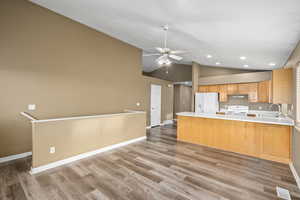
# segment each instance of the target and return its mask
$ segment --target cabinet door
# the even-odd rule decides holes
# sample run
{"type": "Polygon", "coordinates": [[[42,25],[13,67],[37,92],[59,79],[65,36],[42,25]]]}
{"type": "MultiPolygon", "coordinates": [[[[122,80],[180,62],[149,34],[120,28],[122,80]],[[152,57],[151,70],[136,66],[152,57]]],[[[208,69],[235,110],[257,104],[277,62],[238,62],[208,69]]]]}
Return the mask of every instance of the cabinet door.
{"type": "Polygon", "coordinates": [[[235,121],[233,122],[232,123],[232,127],[230,131],[230,135],[229,148],[230,151],[237,152],[243,154],[254,156],[259,156],[260,154],[260,137],[256,130],[256,125],[255,123],[241,122],[235,121]]]}
{"type": "Polygon", "coordinates": [[[227,92],[229,95],[238,94],[238,84],[228,84],[227,87],[227,92]]]}
{"type": "Polygon", "coordinates": [[[244,153],[244,143],[245,135],[245,126],[246,122],[234,121],[233,123],[232,121],[231,127],[227,127],[230,128],[229,139],[229,149],[227,150],[240,153],[244,153]]]}
{"type": "Polygon", "coordinates": [[[244,95],[248,95],[249,91],[250,91],[250,87],[249,83],[241,83],[243,84],[238,84],[238,94],[244,95]]]}
{"type": "Polygon", "coordinates": [[[260,136],[261,134],[261,157],[264,158],[273,160],[281,162],[289,162],[290,158],[290,139],[291,129],[289,126],[271,125],[263,124],[257,126],[260,136]]]}
{"type": "Polygon", "coordinates": [[[190,132],[193,130],[191,129],[192,121],[191,122],[190,118],[182,116],[178,116],[178,120],[177,135],[177,139],[181,141],[190,142],[192,140],[190,134],[190,132]]]}
{"type": "Polygon", "coordinates": [[[219,92],[218,86],[216,85],[212,85],[208,86],[208,92],[219,92]]]}
{"type": "Polygon", "coordinates": [[[214,137],[216,126],[216,120],[207,118],[194,118],[198,121],[193,124],[195,130],[197,130],[197,134],[195,134],[197,138],[196,140],[198,144],[211,147],[215,146],[214,141],[214,137]]]}
{"type": "Polygon", "coordinates": [[[228,101],[227,86],[228,85],[219,85],[219,101],[222,102],[226,102],[228,101]]]}
{"type": "Polygon", "coordinates": [[[199,86],[198,91],[199,92],[208,92],[208,86],[199,86]]]}
{"type": "Polygon", "coordinates": [[[269,80],[267,81],[259,82],[258,85],[258,102],[265,103],[271,103],[272,101],[272,87],[271,83],[273,83],[269,80]]]}
{"type": "Polygon", "coordinates": [[[216,126],[214,137],[214,143],[215,147],[221,149],[229,151],[233,149],[231,148],[230,147],[230,138],[232,131],[234,121],[230,120],[218,120],[216,126]]]}
{"type": "Polygon", "coordinates": [[[273,103],[278,104],[292,104],[292,100],[293,94],[292,96],[293,80],[293,73],[292,69],[279,69],[277,70],[273,70],[272,80],[273,96],[273,103]]]}
{"type": "Polygon", "coordinates": [[[251,123],[247,122],[245,125],[245,133],[244,138],[245,136],[244,143],[244,152],[245,154],[258,157],[261,153],[261,138],[260,134],[257,130],[257,124],[255,123],[251,123]]]}
{"type": "Polygon", "coordinates": [[[248,101],[253,103],[258,102],[258,83],[249,83],[248,86],[248,91],[249,89],[248,96],[248,101]]]}

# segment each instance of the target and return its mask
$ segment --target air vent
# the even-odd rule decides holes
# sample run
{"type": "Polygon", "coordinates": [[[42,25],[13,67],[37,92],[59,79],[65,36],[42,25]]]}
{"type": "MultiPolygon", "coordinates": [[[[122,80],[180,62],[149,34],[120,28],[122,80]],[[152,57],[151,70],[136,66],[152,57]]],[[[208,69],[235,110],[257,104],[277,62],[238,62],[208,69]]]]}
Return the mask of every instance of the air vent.
{"type": "Polygon", "coordinates": [[[277,195],[279,198],[287,200],[291,200],[291,197],[289,191],[285,189],[280,187],[276,187],[277,195]]]}

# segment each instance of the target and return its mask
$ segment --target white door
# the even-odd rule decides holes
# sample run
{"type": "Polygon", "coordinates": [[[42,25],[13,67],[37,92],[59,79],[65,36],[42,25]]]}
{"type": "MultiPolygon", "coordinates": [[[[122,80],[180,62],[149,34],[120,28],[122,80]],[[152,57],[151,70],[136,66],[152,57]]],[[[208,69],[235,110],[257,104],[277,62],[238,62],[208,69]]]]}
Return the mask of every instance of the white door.
{"type": "Polygon", "coordinates": [[[151,108],[150,106],[151,112],[150,116],[151,120],[151,126],[156,126],[160,125],[161,121],[161,86],[159,85],[155,85],[151,84],[151,108]]]}

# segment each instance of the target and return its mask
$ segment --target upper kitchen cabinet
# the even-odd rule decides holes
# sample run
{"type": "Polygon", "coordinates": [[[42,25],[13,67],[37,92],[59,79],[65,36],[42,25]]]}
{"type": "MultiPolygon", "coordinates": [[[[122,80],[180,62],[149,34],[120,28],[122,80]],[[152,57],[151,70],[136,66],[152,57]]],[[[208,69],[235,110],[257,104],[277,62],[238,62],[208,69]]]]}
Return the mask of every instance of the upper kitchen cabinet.
{"type": "Polygon", "coordinates": [[[260,82],[258,84],[258,102],[265,103],[272,103],[272,81],[270,80],[266,81],[260,82]]]}
{"type": "Polygon", "coordinates": [[[208,92],[217,92],[218,93],[219,92],[219,88],[218,85],[212,85],[208,86],[208,92]]]}
{"type": "Polygon", "coordinates": [[[198,92],[215,92],[219,93],[219,101],[222,102],[227,102],[228,100],[228,95],[248,95],[248,101],[252,103],[271,103],[272,101],[272,83],[271,79],[266,81],[250,83],[228,84],[219,85],[199,86],[198,92]]]}
{"type": "Polygon", "coordinates": [[[249,83],[248,86],[248,98],[249,102],[253,102],[252,103],[258,102],[258,83],[249,83]]]}
{"type": "Polygon", "coordinates": [[[273,103],[276,104],[292,104],[292,86],[293,72],[291,68],[287,69],[283,69],[273,70],[272,77],[273,97],[273,103]]]}
{"type": "Polygon", "coordinates": [[[222,102],[227,102],[228,100],[228,93],[227,88],[228,90],[227,85],[219,85],[219,101],[222,102]]]}
{"type": "Polygon", "coordinates": [[[242,84],[238,84],[238,94],[244,94],[248,95],[248,98],[249,102],[254,102],[252,103],[258,102],[258,83],[244,83],[242,84]]]}
{"type": "Polygon", "coordinates": [[[228,84],[227,87],[227,94],[230,95],[238,94],[238,84],[228,84]]]}
{"type": "Polygon", "coordinates": [[[199,86],[198,91],[199,92],[208,92],[209,88],[209,86],[199,86]]]}
{"type": "Polygon", "coordinates": [[[249,91],[250,91],[250,87],[249,83],[241,83],[243,84],[238,84],[238,94],[243,95],[241,94],[248,95],[249,91]]]}
{"type": "Polygon", "coordinates": [[[228,85],[210,85],[208,86],[199,86],[198,92],[214,92],[219,93],[219,101],[222,102],[226,102],[228,101],[227,86],[228,85]]]}

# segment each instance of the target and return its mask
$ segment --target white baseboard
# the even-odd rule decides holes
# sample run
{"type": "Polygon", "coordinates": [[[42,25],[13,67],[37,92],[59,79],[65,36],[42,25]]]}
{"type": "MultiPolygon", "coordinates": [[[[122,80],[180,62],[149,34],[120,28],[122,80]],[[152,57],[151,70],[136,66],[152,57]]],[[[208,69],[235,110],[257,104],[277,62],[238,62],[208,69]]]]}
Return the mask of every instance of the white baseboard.
{"type": "Polygon", "coordinates": [[[32,152],[26,152],[24,153],[23,153],[15,155],[4,157],[0,158],[0,163],[2,163],[18,159],[30,156],[32,155],[32,152]]]}
{"type": "Polygon", "coordinates": [[[298,188],[300,189],[300,178],[293,164],[294,163],[289,163],[290,168],[295,179],[297,183],[298,188]]]}
{"type": "Polygon", "coordinates": [[[101,153],[117,148],[133,143],[146,139],[146,136],[142,136],[144,137],[141,137],[124,142],[116,144],[109,146],[93,151],[77,155],[66,159],[54,162],[49,164],[34,168],[31,169],[30,174],[36,174],[52,168],[53,168],[70,163],[81,159],[85,158],[101,153]]]}

